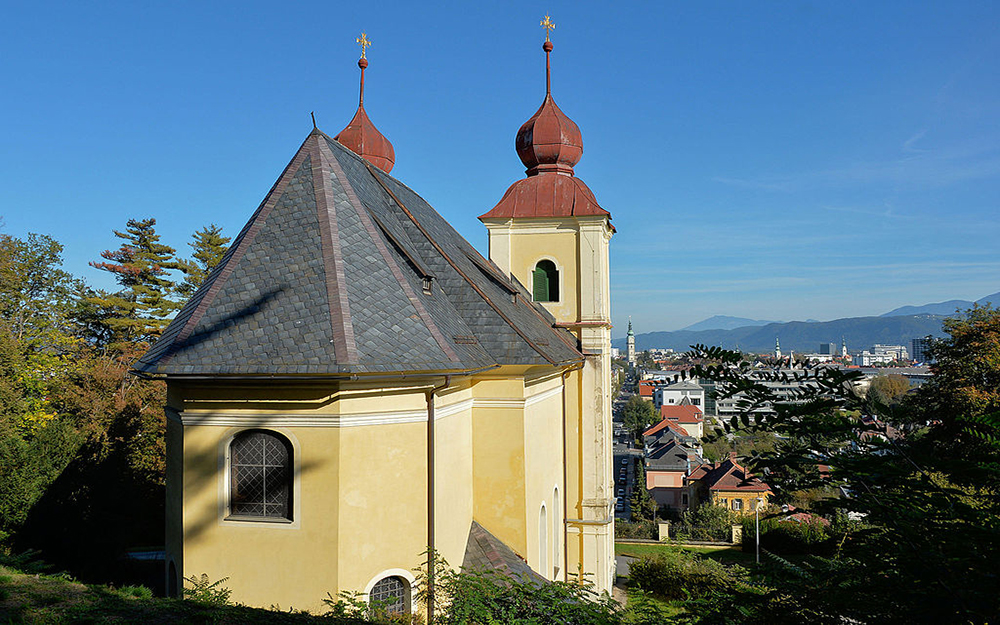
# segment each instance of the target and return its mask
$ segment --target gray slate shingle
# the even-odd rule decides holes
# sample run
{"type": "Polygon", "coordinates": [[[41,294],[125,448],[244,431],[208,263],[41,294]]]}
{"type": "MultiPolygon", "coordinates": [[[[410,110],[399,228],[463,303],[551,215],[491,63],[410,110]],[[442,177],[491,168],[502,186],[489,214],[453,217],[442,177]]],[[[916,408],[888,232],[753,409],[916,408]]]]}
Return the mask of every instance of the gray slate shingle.
{"type": "Polygon", "coordinates": [[[569,363],[582,359],[571,333],[555,328],[548,312],[532,303],[525,289],[490,268],[488,262],[415,192],[316,130],[309,135],[281,177],[233,243],[229,252],[150,350],[132,366],[136,372],[152,375],[279,375],[472,370],[499,364],[569,363]],[[430,296],[423,292],[425,271],[434,277],[430,296]]]}

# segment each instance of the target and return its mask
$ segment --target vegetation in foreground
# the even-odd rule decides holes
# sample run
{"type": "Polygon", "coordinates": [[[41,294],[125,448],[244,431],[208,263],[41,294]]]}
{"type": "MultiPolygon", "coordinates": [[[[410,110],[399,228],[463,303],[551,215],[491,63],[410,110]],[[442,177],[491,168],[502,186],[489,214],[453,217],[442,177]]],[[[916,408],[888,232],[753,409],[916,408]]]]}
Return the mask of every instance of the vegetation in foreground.
{"type": "Polygon", "coordinates": [[[278,624],[287,623],[292,624],[322,622],[348,625],[365,621],[348,618],[333,619],[300,613],[286,612],[187,600],[156,598],[148,588],[141,586],[126,586],[117,588],[104,585],[84,585],[65,575],[51,575],[27,573],[0,566],[0,622],[16,624],[95,623],[135,623],[154,624],[163,623],[278,624]]]}

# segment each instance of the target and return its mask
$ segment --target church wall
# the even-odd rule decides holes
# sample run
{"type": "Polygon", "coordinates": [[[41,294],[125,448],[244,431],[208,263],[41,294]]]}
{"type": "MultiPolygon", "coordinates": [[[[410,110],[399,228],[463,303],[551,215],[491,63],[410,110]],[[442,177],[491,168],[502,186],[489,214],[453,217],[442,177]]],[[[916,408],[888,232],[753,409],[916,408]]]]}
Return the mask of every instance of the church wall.
{"type": "Polygon", "coordinates": [[[454,392],[443,391],[436,400],[435,438],[437,442],[435,458],[436,541],[438,552],[454,570],[462,566],[473,515],[473,463],[472,390],[467,386],[454,392]]]}
{"type": "Polygon", "coordinates": [[[421,422],[342,428],[339,459],[340,472],[338,558],[335,562],[340,590],[362,590],[381,572],[393,569],[409,570],[419,565],[427,545],[426,421],[421,422]]]}
{"type": "Polygon", "coordinates": [[[565,496],[563,487],[562,404],[562,384],[560,376],[553,376],[526,389],[523,445],[525,452],[525,498],[527,550],[526,556],[531,567],[549,579],[553,578],[554,567],[563,570],[562,557],[556,563],[555,556],[562,553],[562,506],[555,508],[555,488],[559,489],[560,499],[565,496]],[[546,509],[545,536],[541,536],[539,525],[540,510],[543,503],[546,509]],[[545,568],[540,566],[540,549],[543,544],[545,549],[545,568]]]}
{"type": "Polygon", "coordinates": [[[527,558],[527,540],[524,520],[526,516],[524,492],[525,482],[523,380],[515,378],[494,378],[481,380],[473,387],[476,400],[472,422],[473,456],[473,482],[474,518],[482,525],[516,552],[527,558]]]}
{"type": "Polygon", "coordinates": [[[489,230],[490,258],[502,269],[515,276],[531,292],[532,271],[539,260],[548,259],[556,263],[560,276],[560,298],[558,302],[542,303],[558,320],[576,319],[579,307],[578,290],[576,229],[560,220],[532,219],[512,225],[504,221],[501,225],[485,222],[489,230]]]}
{"type": "MultiPolygon", "coordinates": [[[[420,563],[427,544],[426,433],[426,388],[408,382],[406,387],[325,386],[201,385],[175,389],[170,393],[178,441],[171,441],[171,452],[183,467],[183,576],[207,574],[212,581],[228,576],[227,586],[233,590],[233,600],[253,604],[321,610],[327,592],[364,591],[386,574],[409,575],[420,563]],[[234,434],[255,426],[279,432],[293,443],[296,475],[293,523],[225,521],[227,494],[226,450],[234,434]]],[[[438,522],[439,549],[449,561],[460,566],[471,521],[471,406],[467,390],[438,400],[438,522]]]]}
{"type": "MultiPolygon", "coordinates": [[[[566,434],[567,442],[567,519],[583,519],[583,458],[582,449],[583,443],[580,417],[581,413],[580,399],[581,379],[581,372],[577,370],[568,374],[565,387],[567,410],[566,434]]],[[[579,524],[567,523],[567,558],[568,556],[567,574],[571,576],[577,575],[583,565],[582,555],[583,547],[579,524]]]]}
{"type": "Polygon", "coordinates": [[[340,430],[333,428],[299,428],[267,427],[282,434],[292,442],[297,488],[293,489],[293,523],[224,521],[227,493],[226,448],[233,435],[246,428],[202,425],[184,426],[184,536],[183,575],[187,577],[205,574],[213,581],[226,577],[234,601],[260,606],[263,598],[280,606],[319,610],[326,592],[337,590],[337,570],[332,564],[338,561],[337,526],[339,467],[334,450],[339,448],[340,430]]]}
{"type": "Polygon", "coordinates": [[[182,587],[183,557],[183,490],[182,486],[184,467],[183,428],[172,409],[167,408],[167,415],[165,439],[166,447],[165,538],[167,587],[168,593],[175,590],[177,594],[182,587]],[[170,567],[172,561],[174,565],[173,571],[170,567]]]}

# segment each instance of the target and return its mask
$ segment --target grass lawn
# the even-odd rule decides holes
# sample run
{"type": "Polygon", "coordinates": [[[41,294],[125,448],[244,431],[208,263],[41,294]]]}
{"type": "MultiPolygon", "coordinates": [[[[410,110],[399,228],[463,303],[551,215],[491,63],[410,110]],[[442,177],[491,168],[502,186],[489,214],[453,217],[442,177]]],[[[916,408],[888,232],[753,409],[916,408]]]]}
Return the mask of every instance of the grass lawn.
{"type": "Polygon", "coordinates": [[[638,557],[682,550],[699,554],[707,558],[715,560],[725,565],[738,565],[749,568],[754,564],[755,558],[754,553],[744,553],[740,547],[692,547],[672,545],[667,543],[659,544],[629,544],[615,542],[615,554],[638,557]]]}
{"type": "Polygon", "coordinates": [[[0,566],[0,624],[117,623],[165,624],[170,623],[265,624],[273,623],[284,624],[326,623],[330,625],[339,625],[357,622],[351,619],[334,619],[300,613],[281,612],[237,606],[215,606],[174,599],[154,598],[149,590],[143,587],[131,587],[115,588],[82,584],[62,576],[26,574],[0,566]]]}

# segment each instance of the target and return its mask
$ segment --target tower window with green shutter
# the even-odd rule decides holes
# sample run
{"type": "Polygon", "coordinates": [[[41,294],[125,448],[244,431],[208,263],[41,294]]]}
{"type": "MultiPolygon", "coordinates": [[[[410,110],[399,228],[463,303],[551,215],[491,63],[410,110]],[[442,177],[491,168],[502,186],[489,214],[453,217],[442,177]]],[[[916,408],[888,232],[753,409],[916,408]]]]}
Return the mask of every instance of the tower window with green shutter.
{"type": "Polygon", "coordinates": [[[559,300],[559,278],[558,271],[554,263],[549,260],[542,260],[537,263],[532,275],[532,293],[534,301],[541,302],[553,302],[559,300]]]}

